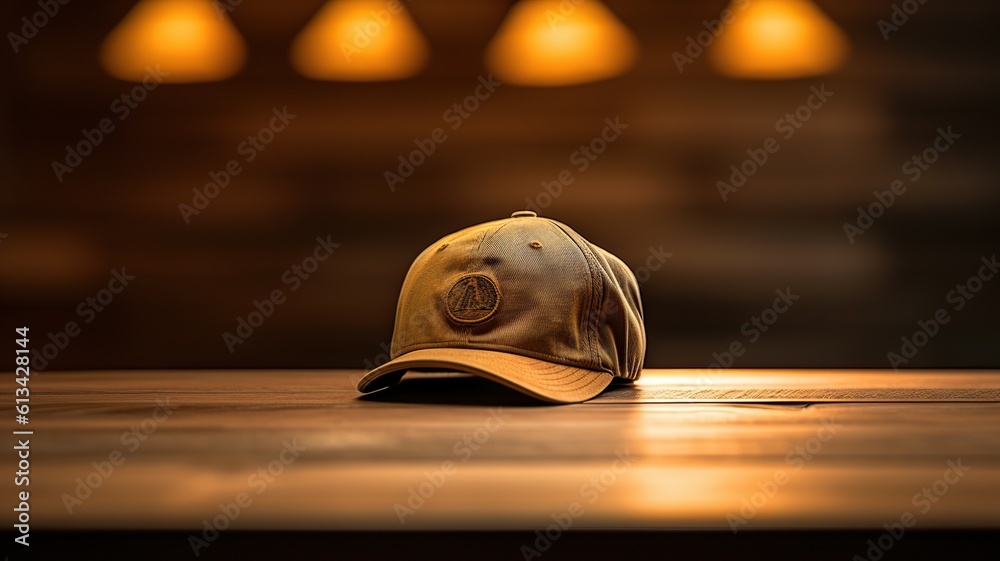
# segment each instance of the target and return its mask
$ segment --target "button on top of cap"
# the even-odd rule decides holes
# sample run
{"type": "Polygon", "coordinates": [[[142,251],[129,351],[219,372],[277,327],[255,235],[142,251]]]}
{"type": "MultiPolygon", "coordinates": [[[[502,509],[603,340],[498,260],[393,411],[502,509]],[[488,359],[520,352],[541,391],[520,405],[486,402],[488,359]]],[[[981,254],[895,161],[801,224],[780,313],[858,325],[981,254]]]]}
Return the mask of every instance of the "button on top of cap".
{"type": "Polygon", "coordinates": [[[523,210],[521,211],[517,211],[512,213],[511,218],[526,217],[537,217],[537,214],[535,212],[528,210],[523,210]]]}

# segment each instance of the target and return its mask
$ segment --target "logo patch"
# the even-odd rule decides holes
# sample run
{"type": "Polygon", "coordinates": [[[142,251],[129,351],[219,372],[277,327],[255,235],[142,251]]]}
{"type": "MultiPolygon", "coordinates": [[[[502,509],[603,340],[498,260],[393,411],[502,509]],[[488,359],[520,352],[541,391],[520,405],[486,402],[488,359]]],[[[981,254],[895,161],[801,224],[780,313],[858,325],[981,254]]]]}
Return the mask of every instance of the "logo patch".
{"type": "Polygon", "coordinates": [[[494,280],[487,276],[479,274],[470,274],[462,277],[456,281],[449,291],[447,297],[447,313],[450,319],[460,324],[474,324],[483,322],[491,318],[499,307],[499,291],[494,280]]]}

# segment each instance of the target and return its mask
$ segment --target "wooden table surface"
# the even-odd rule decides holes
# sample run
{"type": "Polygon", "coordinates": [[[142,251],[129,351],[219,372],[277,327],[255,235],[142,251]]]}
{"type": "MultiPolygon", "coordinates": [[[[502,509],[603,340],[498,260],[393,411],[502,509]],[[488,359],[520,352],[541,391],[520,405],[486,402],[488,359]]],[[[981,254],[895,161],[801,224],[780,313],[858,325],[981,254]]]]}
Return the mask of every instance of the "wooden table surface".
{"type": "MultiPolygon", "coordinates": [[[[405,380],[398,388],[363,398],[353,388],[361,371],[142,371],[46,372],[31,377],[32,528],[195,530],[222,514],[236,530],[536,529],[571,519],[573,528],[713,528],[717,529],[832,528],[882,528],[909,513],[919,528],[1000,528],[1000,371],[867,371],[729,370],[706,377],[699,371],[647,370],[638,386],[613,389],[588,404],[543,406],[502,387],[476,378],[445,377],[405,380]]],[[[2,460],[15,467],[8,452],[2,460]]]]}

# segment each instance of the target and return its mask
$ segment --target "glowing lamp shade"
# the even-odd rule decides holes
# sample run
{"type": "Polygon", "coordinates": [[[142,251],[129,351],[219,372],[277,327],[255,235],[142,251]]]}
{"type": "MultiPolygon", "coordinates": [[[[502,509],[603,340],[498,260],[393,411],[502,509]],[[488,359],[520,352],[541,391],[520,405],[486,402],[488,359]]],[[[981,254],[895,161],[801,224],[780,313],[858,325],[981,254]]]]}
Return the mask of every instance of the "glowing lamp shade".
{"type": "Polygon", "coordinates": [[[588,0],[578,3],[555,0],[520,0],[510,11],[487,49],[486,63],[501,81],[514,84],[538,86],[556,86],[576,84],[609,78],[623,73],[631,67],[636,60],[638,51],[637,42],[627,28],[599,0],[588,0]]]}
{"type": "Polygon", "coordinates": [[[735,20],[724,29],[710,49],[710,58],[715,68],[724,75],[737,78],[764,79],[785,79],[830,73],[845,61],[849,48],[845,34],[810,0],[753,0],[748,3],[735,1],[730,7],[735,14],[735,20]]]}
{"type": "Polygon", "coordinates": [[[429,53],[427,42],[401,3],[378,0],[330,0],[296,38],[292,46],[291,56],[293,65],[300,74],[317,80],[356,81],[379,81],[403,79],[418,73],[426,64],[429,53]]]}
{"type": "Polygon", "coordinates": [[[128,81],[141,81],[149,72],[148,67],[161,69],[166,75],[162,80],[170,82],[201,82],[219,80],[232,76],[240,69],[245,58],[245,45],[238,33],[222,13],[215,8],[210,0],[141,0],[105,39],[101,49],[101,62],[106,71],[113,76],[128,81]]]}

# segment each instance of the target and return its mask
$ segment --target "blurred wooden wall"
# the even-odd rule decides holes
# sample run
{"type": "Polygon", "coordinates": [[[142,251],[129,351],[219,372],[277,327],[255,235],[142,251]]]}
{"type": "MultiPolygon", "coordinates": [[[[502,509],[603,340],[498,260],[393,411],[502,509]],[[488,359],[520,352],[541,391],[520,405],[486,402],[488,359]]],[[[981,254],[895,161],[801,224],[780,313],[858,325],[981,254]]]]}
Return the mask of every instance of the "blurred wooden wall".
{"type": "MultiPolygon", "coordinates": [[[[566,168],[575,180],[543,210],[640,269],[654,250],[673,254],[641,284],[650,343],[646,365],[705,367],[734,340],[748,341],[740,326],[772,304],[775,289],[790,287],[800,298],[733,366],[888,366],[886,355],[942,306],[954,285],[977,273],[980,257],[998,252],[998,52],[993,37],[1000,4],[930,0],[885,42],[876,22],[891,15],[892,2],[818,2],[849,35],[853,51],[847,66],[833,76],[778,82],[734,81],[717,76],[703,56],[679,73],[670,56],[725,7],[725,2],[606,1],[642,43],[639,65],[625,77],[589,85],[548,89],[501,86],[454,131],[442,113],[473,92],[484,69],[481,56],[510,2],[422,0],[407,4],[432,46],[431,66],[417,78],[395,83],[351,84],[309,81],[295,74],[287,59],[288,44],[323,2],[243,2],[230,16],[250,46],[247,67],[233,79],[218,83],[158,86],[121,121],[110,104],[134,86],[106,76],[96,62],[99,43],[133,4],[119,0],[90,5],[70,3],[16,55],[8,49],[0,155],[0,298],[4,328],[28,324],[39,346],[71,320],[83,327],[47,368],[164,367],[359,367],[376,360],[391,335],[396,298],[406,269],[419,251],[446,233],[523,208],[566,168]],[[902,174],[901,165],[933,142],[938,127],[950,127],[962,136],[864,235],[849,243],[842,226],[902,174]],[[238,154],[239,143],[268,123],[274,108],[285,108],[296,116],[208,207],[185,224],[177,208],[238,154]],[[775,122],[801,105],[820,84],[835,94],[725,203],[715,185],[775,131],[775,122]],[[284,288],[288,299],[232,354],[221,337],[275,288],[284,288]],[[393,193],[382,175],[438,126],[450,137],[393,193]],[[79,167],[58,181],[50,164],[107,116],[117,126],[79,167]],[[282,281],[282,273],[312,253],[318,235],[341,245],[294,293],[282,281]],[[574,151],[601,133],[607,117],[629,126],[583,173],[569,160],[574,151]],[[89,323],[77,309],[122,267],[137,278],[89,323]]],[[[987,284],[907,366],[995,366],[1000,363],[999,280],[987,284]]],[[[37,9],[35,1],[21,0],[4,5],[6,32],[37,9]]]]}

